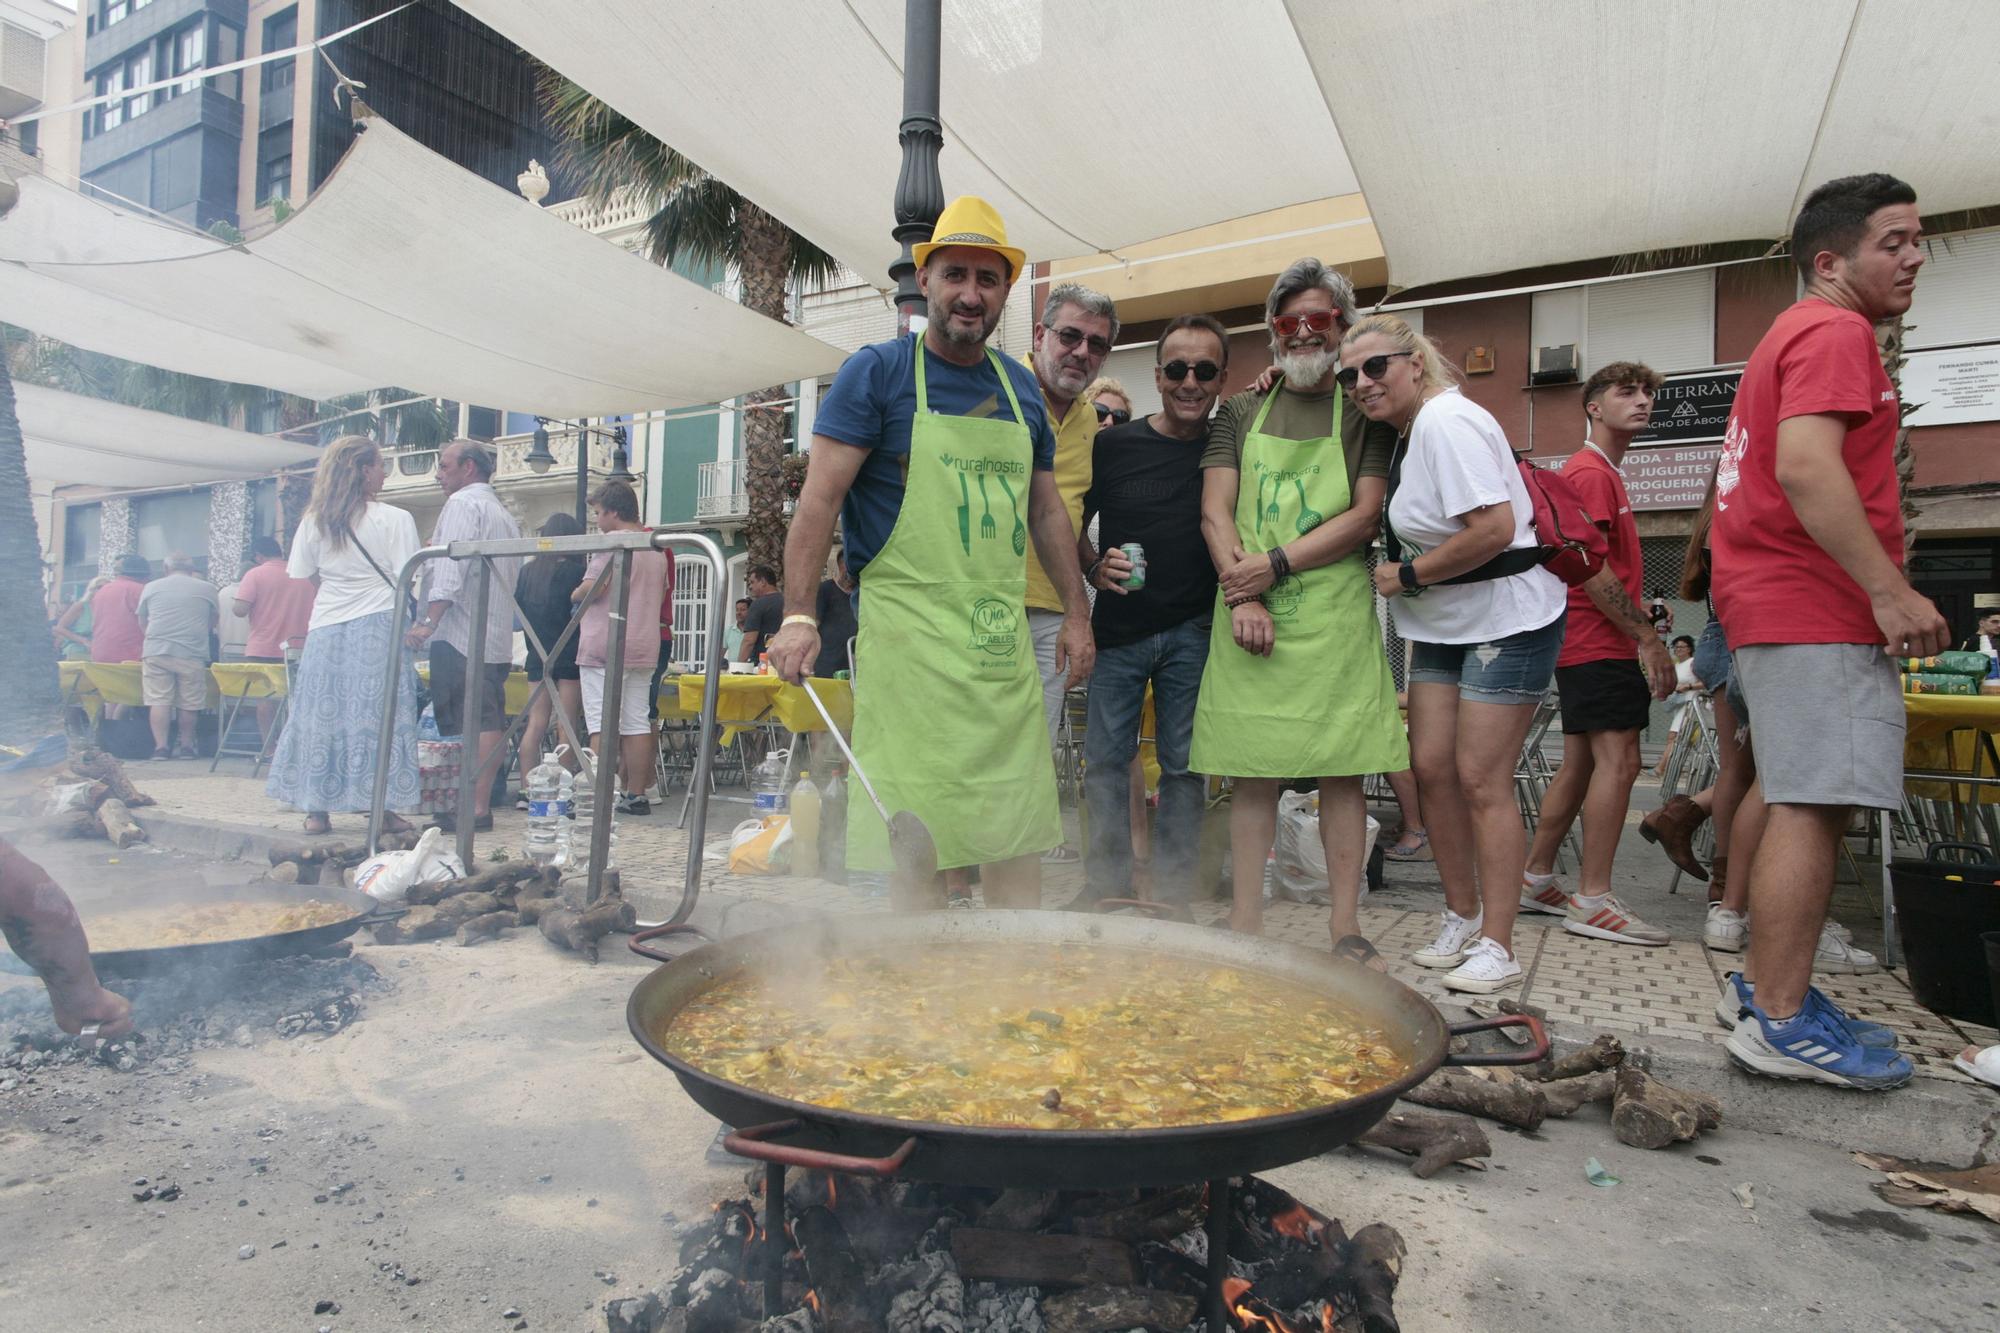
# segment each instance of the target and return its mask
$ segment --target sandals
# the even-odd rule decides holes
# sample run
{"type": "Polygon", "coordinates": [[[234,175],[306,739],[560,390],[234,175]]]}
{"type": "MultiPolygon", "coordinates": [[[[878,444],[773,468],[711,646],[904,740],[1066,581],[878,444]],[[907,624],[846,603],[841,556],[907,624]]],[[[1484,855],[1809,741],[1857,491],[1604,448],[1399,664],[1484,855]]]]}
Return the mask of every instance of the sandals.
{"type": "Polygon", "coordinates": [[[330,817],[322,815],[308,815],[304,821],[303,828],[304,833],[309,836],[323,836],[332,833],[330,817]]]}
{"type": "Polygon", "coordinates": [[[1434,855],[1429,844],[1428,832],[1424,830],[1414,830],[1404,827],[1398,831],[1398,836],[1394,843],[1384,848],[1384,859],[1405,863],[1434,861],[1434,855]],[[1411,839],[1415,840],[1413,845],[1408,845],[1411,839]]]}
{"type": "Polygon", "coordinates": [[[1337,959],[1358,964],[1385,973],[1387,969],[1376,949],[1368,939],[1360,935],[1347,935],[1333,943],[1332,955],[1337,959]]]}

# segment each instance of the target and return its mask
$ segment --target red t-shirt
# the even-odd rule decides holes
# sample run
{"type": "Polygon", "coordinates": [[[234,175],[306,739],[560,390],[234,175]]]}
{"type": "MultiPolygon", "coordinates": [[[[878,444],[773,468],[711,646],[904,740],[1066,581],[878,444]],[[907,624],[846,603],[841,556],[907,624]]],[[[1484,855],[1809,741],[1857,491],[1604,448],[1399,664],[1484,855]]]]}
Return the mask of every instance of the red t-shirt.
{"type": "Polygon", "coordinates": [[[91,638],[92,660],[99,663],[139,661],[145,635],[135,611],[145,585],[137,579],[121,575],[99,589],[91,601],[92,621],[91,638]]]}
{"type": "Polygon", "coordinates": [[[261,562],[242,578],[236,592],[236,600],[249,604],[247,618],[249,630],[244,649],[246,657],[282,657],[282,645],[288,642],[295,648],[302,648],[306,638],[318,586],[310,580],[290,578],[283,558],[273,558],[261,562]]]}
{"type": "Polygon", "coordinates": [[[1751,355],[1735,399],[1719,464],[1713,535],[1713,598],[1732,647],[1766,644],[1834,643],[1881,644],[1883,640],[1864,592],[1806,532],[1774,475],[1778,423],[1792,417],[1836,413],[1849,421],[1842,453],[1872,529],[1889,557],[1901,567],[1904,530],[1893,457],[1900,403],[1881,363],[1872,325],[1860,314],[1808,297],[1781,314],[1751,355]]]}
{"type": "MultiPolygon", "coordinates": [[[[1575,489],[1589,517],[1607,534],[1609,545],[1608,563],[1636,607],[1641,605],[1642,563],[1639,539],[1622,475],[1595,449],[1587,445],[1571,455],[1561,474],[1575,489]]],[[[1630,636],[1604,615],[1581,585],[1568,588],[1568,612],[1558,668],[1602,660],[1636,660],[1637,647],[1630,636]]]]}

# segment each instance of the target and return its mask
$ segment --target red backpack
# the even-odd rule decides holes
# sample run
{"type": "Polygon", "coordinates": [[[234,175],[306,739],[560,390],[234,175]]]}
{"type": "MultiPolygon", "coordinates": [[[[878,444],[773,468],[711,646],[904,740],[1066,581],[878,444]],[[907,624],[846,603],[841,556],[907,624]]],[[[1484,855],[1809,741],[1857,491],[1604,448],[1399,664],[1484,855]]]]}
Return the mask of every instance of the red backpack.
{"type": "MultiPolygon", "coordinates": [[[[1441,581],[1445,586],[1497,579],[1520,574],[1538,566],[1545,567],[1569,586],[1581,586],[1605,566],[1609,550],[1607,534],[1591,520],[1571,483],[1557,470],[1541,468],[1517,457],[1516,462],[1530,505],[1529,526],[1537,541],[1534,546],[1505,550],[1477,568],[1441,581]]],[[[1403,450],[1399,450],[1392,466],[1381,524],[1392,555],[1400,559],[1401,545],[1388,519],[1388,506],[1400,481],[1403,450]]]]}

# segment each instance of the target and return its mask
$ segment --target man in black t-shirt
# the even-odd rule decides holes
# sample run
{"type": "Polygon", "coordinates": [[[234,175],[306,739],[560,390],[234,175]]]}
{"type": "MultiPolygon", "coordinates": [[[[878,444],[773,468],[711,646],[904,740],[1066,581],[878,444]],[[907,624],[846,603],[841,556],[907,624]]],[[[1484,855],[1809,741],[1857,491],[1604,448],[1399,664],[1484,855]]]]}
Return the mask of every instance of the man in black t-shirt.
{"type": "Polygon", "coordinates": [[[836,545],[834,556],[834,576],[822,581],[816,596],[815,609],[821,644],[812,672],[816,677],[831,678],[838,671],[849,668],[849,641],[859,632],[853,601],[854,584],[847,571],[845,551],[836,545]]]}
{"type": "Polygon", "coordinates": [[[1205,780],[1187,769],[1195,710],[1207,657],[1217,578],[1201,532],[1202,461],[1211,413],[1226,382],[1227,335],[1220,322],[1201,314],[1171,320],[1156,347],[1156,378],[1163,409],[1149,417],[1101,431],[1095,440],[1091,485],[1084,498],[1083,528],[1098,514],[1104,555],[1091,557],[1090,581],[1099,590],[1092,616],[1099,654],[1089,690],[1085,751],[1085,791],[1090,827],[1085,890],[1073,907],[1131,893],[1132,859],[1128,805],[1128,768],[1137,749],[1147,686],[1153,687],[1156,749],[1161,772],[1153,877],[1159,899],[1185,912],[1194,895],[1205,780]],[[1128,542],[1143,546],[1147,567],[1142,588],[1125,588],[1133,568],[1120,548],[1128,542]]]}
{"type": "Polygon", "coordinates": [[[752,601],[745,621],[740,661],[755,663],[760,653],[766,651],[771,640],[783,625],[783,596],[778,586],[776,572],[769,567],[760,565],[753,568],[748,573],[747,582],[752,601]]]}

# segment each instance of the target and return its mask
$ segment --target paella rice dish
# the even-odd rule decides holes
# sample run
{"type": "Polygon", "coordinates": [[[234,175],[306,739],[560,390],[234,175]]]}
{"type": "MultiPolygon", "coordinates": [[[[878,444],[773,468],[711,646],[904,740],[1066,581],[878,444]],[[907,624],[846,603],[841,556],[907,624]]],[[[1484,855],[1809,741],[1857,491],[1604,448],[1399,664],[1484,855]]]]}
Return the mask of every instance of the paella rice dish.
{"type": "Polygon", "coordinates": [[[1094,1130],[1154,1128],[1250,1119],[1306,1110],[1364,1095],[1399,1079],[1409,1068],[1382,1031],[1364,1025],[1347,1006],[1298,983],[1204,960],[1089,946],[967,943],[937,946],[913,957],[863,956],[734,974],[692,999],[655,1036],[667,1052],[704,1072],[771,1095],[830,1108],[909,1120],[970,1126],[1094,1130]]]}
{"type": "Polygon", "coordinates": [[[83,923],[93,954],[234,941],[315,928],[347,920],[357,913],[351,906],[315,899],[303,899],[289,902],[267,901],[217,902],[198,905],[164,904],[89,912],[83,923]]]}

